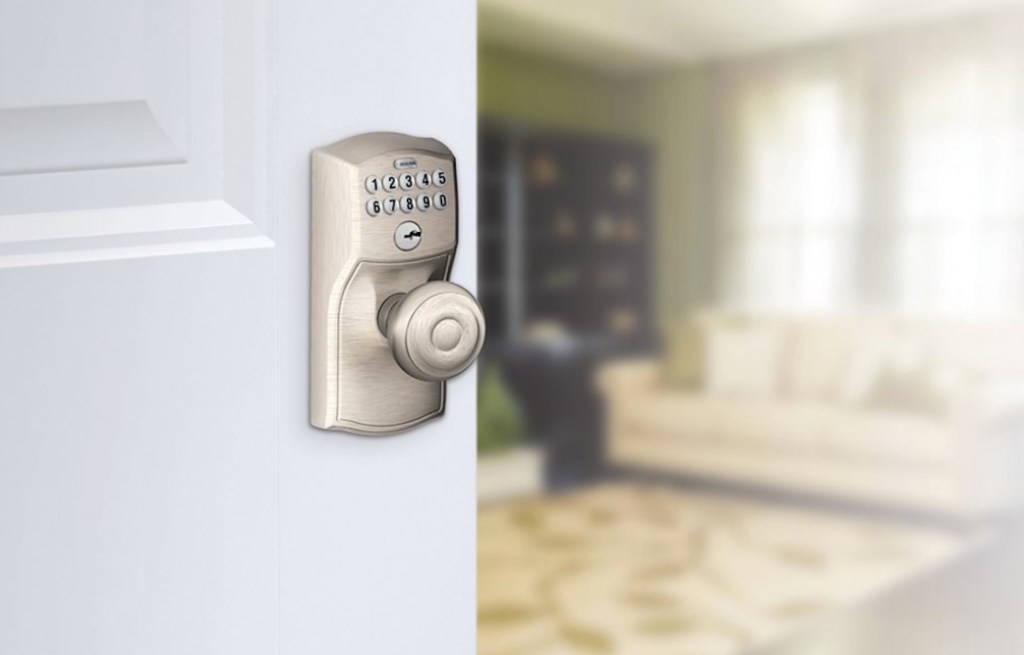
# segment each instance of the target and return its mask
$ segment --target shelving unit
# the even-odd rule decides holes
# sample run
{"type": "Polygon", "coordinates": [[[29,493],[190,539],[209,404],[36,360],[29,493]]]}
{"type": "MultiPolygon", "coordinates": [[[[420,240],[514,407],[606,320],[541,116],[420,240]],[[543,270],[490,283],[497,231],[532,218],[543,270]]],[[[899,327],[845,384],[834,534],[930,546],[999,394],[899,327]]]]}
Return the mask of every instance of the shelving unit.
{"type": "Polygon", "coordinates": [[[653,349],[651,182],[653,147],[634,141],[482,120],[479,137],[479,296],[488,320],[488,336],[481,362],[501,365],[507,383],[526,412],[532,440],[544,448],[548,487],[566,487],[595,477],[602,468],[603,411],[592,384],[595,368],[607,358],[653,349]]]}
{"type": "Polygon", "coordinates": [[[533,129],[495,121],[484,121],[480,131],[479,250],[481,296],[489,321],[491,342],[503,344],[542,324],[555,328],[570,336],[617,350],[649,345],[652,333],[651,262],[651,184],[652,148],[644,143],[593,135],[533,129]]]}

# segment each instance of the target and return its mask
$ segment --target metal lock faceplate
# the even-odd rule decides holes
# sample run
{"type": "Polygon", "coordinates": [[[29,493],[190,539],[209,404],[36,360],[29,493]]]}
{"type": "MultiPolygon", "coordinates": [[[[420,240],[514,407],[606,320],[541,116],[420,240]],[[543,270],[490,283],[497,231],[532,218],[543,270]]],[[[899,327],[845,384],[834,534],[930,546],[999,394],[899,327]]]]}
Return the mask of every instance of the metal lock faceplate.
{"type": "Polygon", "coordinates": [[[428,281],[447,280],[457,243],[457,195],[454,157],[448,148],[437,140],[392,133],[378,133],[356,136],[312,152],[311,315],[311,422],[315,427],[367,434],[384,434],[406,429],[444,412],[445,383],[418,380],[400,369],[378,324],[378,310],[388,297],[409,292],[428,281]],[[392,177],[398,180],[397,188],[391,189],[392,177]]]}

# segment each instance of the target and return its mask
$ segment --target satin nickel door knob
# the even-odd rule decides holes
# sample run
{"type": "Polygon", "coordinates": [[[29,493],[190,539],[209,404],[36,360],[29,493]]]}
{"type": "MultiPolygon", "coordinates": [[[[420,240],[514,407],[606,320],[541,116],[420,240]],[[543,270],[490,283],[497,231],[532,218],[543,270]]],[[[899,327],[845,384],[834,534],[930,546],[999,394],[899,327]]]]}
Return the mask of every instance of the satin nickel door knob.
{"type": "Polygon", "coordinates": [[[378,325],[387,339],[395,359],[401,368],[412,377],[427,381],[441,381],[454,377],[470,366],[477,357],[483,345],[485,333],[484,317],[478,302],[467,290],[450,282],[430,281],[407,293],[390,296],[382,305],[378,315],[378,325]]]}

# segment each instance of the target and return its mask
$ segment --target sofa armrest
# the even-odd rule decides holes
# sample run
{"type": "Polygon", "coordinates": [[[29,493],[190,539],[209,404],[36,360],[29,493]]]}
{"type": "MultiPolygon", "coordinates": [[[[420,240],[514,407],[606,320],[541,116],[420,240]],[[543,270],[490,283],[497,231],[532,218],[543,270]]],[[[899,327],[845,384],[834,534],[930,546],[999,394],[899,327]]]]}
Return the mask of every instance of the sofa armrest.
{"type": "Polygon", "coordinates": [[[661,365],[659,360],[655,358],[647,358],[639,359],[635,358],[611,361],[602,365],[597,372],[596,379],[598,389],[607,396],[612,397],[643,393],[657,386],[660,375],[661,365]]]}
{"type": "Polygon", "coordinates": [[[959,425],[977,434],[986,434],[997,432],[1009,425],[1024,423],[1024,380],[990,380],[983,383],[973,385],[959,396],[955,409],[956,420],[959,425]]]}

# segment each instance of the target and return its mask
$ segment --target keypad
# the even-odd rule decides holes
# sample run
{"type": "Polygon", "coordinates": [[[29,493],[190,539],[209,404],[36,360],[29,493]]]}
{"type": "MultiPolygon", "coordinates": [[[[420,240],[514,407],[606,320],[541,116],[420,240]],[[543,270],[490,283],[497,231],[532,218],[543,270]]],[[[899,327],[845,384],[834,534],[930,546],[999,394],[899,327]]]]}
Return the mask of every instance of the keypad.
{"type": "Polygon", "coordinates": [[[392,215],[399,211],[408,214],[415,211],[426,212],[434,210],[443,211],[449,207],[450,197],[446,191],[431,192],[431,188],[447,187],[449,173],[443,169],[436,170],[417,170],[403,171],[396,174],[371,175],[366,177],[364,184],[367,191],[372,197],[366,202],[366,213],[373,218],[381,214],[392,215]],[[424,192],[403,196],[403,192],[413,191],[418,188],[424,192]]]}

